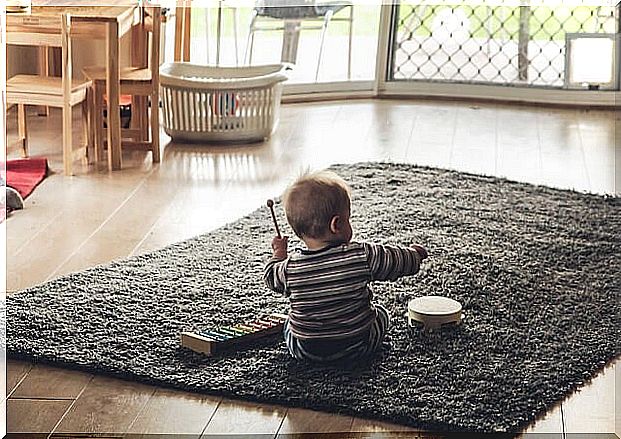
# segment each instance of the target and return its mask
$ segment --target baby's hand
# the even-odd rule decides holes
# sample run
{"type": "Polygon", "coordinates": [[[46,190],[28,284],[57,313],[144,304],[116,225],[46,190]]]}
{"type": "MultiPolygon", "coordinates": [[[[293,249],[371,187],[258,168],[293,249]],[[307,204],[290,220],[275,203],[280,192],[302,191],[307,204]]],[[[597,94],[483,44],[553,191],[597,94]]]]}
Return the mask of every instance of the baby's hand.
{"type": "Polygon", "coordinates": [[[273,250],[273,257],[279,259],[286,259],[287,255],[288,236],[283,236],[281,239],[277,236],[273,238],[271,246],[273,250]]]}
{"type": "Polygon", "coordinates": [[[428,253],[426,249],[422,246],[417,244],[412,244],[412,246],[410,247],[414,248],[421,257],[421,260],[423,260],[427,258],[428,257],[428,253]]]}

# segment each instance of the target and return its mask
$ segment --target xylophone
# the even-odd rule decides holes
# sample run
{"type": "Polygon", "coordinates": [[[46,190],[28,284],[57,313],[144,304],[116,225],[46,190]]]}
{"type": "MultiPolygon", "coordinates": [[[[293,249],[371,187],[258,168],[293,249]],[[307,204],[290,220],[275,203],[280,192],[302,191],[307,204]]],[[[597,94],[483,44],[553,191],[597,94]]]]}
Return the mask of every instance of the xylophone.
{"type": "Polygon", "coordinates": [[[282,332],[287,315],[277,313],[273,313],[265,317],[260,318],[247,323],[220,327],[213,329],[194,332],[181,332],[181,345],[194,351],[208,355],[212,355],[235,345],[259,338],[270,336],[282,332]]]}

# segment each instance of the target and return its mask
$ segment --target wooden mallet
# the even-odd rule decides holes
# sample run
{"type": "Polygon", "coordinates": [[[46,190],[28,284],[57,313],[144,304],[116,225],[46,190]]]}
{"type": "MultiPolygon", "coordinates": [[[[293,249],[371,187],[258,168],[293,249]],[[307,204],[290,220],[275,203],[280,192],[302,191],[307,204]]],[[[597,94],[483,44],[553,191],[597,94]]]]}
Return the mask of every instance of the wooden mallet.
{"type": "Polygon", "coordinates": [[[282,238],[277,221],[274,210],[273,205],[274,207],[274,202],[271,198],[267,200],[267,205],[270,209],[272,218],[275,226],[278,238],[280,239],[282,238]]]}

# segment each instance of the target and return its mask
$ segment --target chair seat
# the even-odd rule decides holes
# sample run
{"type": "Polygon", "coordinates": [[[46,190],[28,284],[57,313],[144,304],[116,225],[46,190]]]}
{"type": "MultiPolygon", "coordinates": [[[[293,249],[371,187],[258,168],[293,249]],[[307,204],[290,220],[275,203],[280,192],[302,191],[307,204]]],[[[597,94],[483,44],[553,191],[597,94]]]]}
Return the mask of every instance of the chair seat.
{"type": "MultiPolygon", "coordinates": [[[[11,104],[15,103],[31,105],[47,105],[55,107],[62,107],[64,103],[63,98],[63,94],[62,79],[59,77],[19,74],[8,79],[6,83],[7,102],[11,104]]],[[[89,80],[73,79],[70,100],[70,105],[76,105],[84,100],[87,88],[93,83],[89,80]]]]}
{"type": "MultiPolygon", "coordinates": [[[[120,70],[120,79],[122,83],[142,83],[151,81],[151,73],[149,68],[127,67],[120,70]]],[[[92,81],[105,81],[107,76],[105,66],[89,66],[82,69],[85,76],[92,81]]]]}
{"type": "Polygon", "coordinates": [[[293,20],[316,19],[325,17],[328,12],[335,14],[344,8],[353,5],[349,2],[322,2],[316,4],[289,6],[263,6],[255,8],[259,16],[261,16],[284,20],[293,20]]]}

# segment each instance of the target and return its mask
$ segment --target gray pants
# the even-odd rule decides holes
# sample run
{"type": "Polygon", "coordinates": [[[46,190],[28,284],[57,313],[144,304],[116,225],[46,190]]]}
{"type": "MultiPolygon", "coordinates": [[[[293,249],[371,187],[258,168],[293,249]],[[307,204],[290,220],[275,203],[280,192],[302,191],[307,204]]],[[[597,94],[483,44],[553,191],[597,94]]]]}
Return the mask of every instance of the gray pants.
{"type": "Polygon", "coordinates": [[[337,352],[326,355],[319,355],[311,352],[304,346],[304,342],[298,339],[291,333],[288,319],[284,324],[284,338],[290,353],[295,358],[299,360],[307,360],[315,362],[329,362],[347,359],[352,359],[371,355],[378,351],[381,346],[390,324],[389,315],[385,308],[379,305],[375,305],[377,312],[377,317],[372,324],[367,337],[353,339],[351,344],[345,343],[342,349],[337,352]]]}

